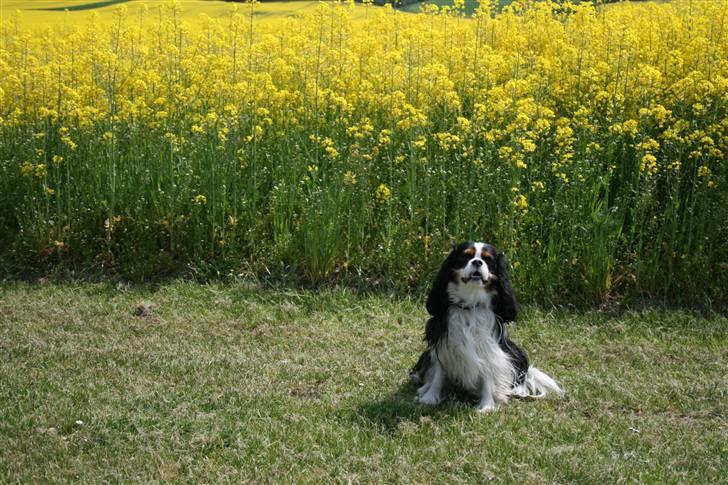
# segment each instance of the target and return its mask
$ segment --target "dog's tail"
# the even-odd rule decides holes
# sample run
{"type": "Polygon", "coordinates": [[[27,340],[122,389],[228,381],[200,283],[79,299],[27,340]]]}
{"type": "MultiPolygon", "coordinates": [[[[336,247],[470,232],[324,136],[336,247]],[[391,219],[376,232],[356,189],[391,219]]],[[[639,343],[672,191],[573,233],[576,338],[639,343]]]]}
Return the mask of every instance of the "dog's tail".
{"type": "Polygon", "coordinates": [[[559,397],[563,397],[565,391],[556,381],[546,374],[535,367],[529,367],[523,383],[514,387],[513,394],[520,397],[526,397],[541,398],[545,396],[550,392],[556,393],[559,397]]]}

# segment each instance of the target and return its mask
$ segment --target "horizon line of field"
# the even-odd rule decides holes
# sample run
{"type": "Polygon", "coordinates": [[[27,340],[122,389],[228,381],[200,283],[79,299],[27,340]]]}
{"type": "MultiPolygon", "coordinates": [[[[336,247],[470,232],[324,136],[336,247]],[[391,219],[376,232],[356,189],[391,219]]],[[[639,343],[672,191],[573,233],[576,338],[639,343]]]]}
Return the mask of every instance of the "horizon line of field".
{"type": "MultiPolygon", "coordinates": [[[[91,10],[102,9],[132,2],[139,3],[164,3],[160,0],[102,0],[98,1],[78,0],[69,0],[65,1],[55,0],[44,0],[31,2],[36,5],[42,1],[53,6],[30,7],[28,0],[17,0],[9,2],[0,0],[0,14],[3,10],[12,9],[17,10],[47,12],[77,12],[91,10]]],[[[408,0],[407,2],[396,7],[399,11],[416,13],[420,11],[420,8],[428,4],[435,4],[439,6],[449,6],[453,5],[453,0],[408,0]]],[[[273,4],[296,3],[320,3],[320,1],[304,0],[259,0],[259,3],[273,4]]],[[[481,3],[479,0],[464,0],[464,12],[469,15],[473,13],[481,3]]],[[[245,0],[202,0],[206,3],[246,3],[245,0]]],[[[497,0],[499,9],[512,2],[512,0],[497,0]]],[[[375,0],[375,5],[382,5],[390,3],[390,0],[375,0]]],[[[184,7],[185,0],[181,0],[182,7],[184,7]]],[[[196,4],[200,0],[193,0],[196,4]]],[[[358,4],[362,0],[355,0],[358,4]]]]}

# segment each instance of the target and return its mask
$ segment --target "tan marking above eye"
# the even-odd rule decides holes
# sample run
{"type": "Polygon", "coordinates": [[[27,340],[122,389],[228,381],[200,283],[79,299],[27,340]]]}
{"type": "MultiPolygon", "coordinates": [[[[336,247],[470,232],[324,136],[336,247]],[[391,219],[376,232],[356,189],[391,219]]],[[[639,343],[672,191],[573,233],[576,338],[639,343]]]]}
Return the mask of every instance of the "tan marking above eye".
{"type": "Polygon", "coordinates": [[[472,247],[463,251],[463,254],[469,257],[473,257],[475,254],[475,248],[472,248],[472,247]]]}
{"type": "Polygon", "coordinates": [[[484,259],[493,257],[492,256],[489,250],[483,250],[482,254],[482,258],[484,259]]]}

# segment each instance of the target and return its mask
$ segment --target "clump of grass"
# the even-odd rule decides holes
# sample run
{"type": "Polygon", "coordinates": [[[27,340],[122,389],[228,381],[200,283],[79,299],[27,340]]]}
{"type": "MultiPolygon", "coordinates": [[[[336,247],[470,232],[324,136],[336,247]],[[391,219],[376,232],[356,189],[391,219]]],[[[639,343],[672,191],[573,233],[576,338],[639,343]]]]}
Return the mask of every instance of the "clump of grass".
{"type": "Polygon", "coordinates": [[[727,38],[721,34],[726,2],[677,3],[599,7],[546,2],[513,4],[497,15],[487,5],[466,19],[458,8],[413,15],[367,6],[366,20],[353,22],[351,6],[325,5],[304,19],[289,19],[274,28],[255,22],[255,3],[235,9],[225,19],[206,19],[198,29],[188,27],[176,2],[148,12],[119,9],[113,26],[58,27],[41,34],[24,32],[21,22],[5,22],[0,33],[0,217],[3,266],[15,270],[65,268],[110,272],[144,281],[160,274],[189,272],[206,277],[246,272],[299,274],[304,282],[320,283],[348,278],[408,287],[419,284],[439,263],[450,242],[465,239],[487,240],[508,253],[523,298],[554,302],[599,302],[617,297],[724,298],[728,283],[726,145],[727,38]]]}

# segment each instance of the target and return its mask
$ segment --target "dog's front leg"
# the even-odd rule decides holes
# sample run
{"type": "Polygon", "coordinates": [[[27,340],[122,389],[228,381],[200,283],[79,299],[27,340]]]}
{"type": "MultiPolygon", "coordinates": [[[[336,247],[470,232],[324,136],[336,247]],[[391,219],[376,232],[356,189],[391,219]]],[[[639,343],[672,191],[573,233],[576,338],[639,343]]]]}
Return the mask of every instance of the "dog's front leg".
{"type": "Polygon", "coordinates": [[[419,390],[418,388],[416,401],[421,404],[430,405],[438,405],[442,400],[442,391],[445,379],[445,375],[438,359],[433,359],[432,368],[428,371],[425,384],[419,390]]]}
{"type": "Polygon", "coordinates": [[[480,401],[478,407],[478,411],[484,413],[490,412],[498,409],[498,404],[494,398],[494,382],[492,376],[486,374],[482,376],[481,380],[480,401]]]}

